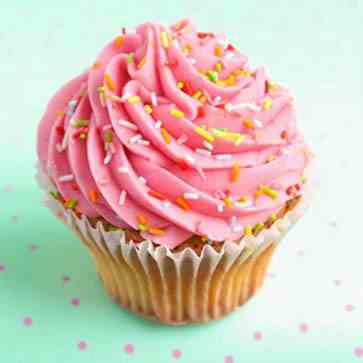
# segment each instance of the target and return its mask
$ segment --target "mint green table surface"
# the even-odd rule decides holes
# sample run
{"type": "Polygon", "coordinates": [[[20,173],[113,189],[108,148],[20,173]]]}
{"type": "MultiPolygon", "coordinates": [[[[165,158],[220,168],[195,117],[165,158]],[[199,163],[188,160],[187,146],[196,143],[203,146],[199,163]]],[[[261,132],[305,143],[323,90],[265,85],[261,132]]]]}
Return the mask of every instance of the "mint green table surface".
{"type": "Polygon", "coordinates": [[[85,363],[163,363],[176,361],[189,363],[286,362],[363,362],[363,297],[362,266],[363,240],[361,231],[363,110],[363,74],[362,67],[363,7],[361,1],[163,1],[68,1],[2,0],[0,10],[0,123],[0,363],[43,363],[48,362],[85,363]],[[290,86],[296,96],[299,122],[320,160],[321,187],[312,209],[287,237],[274,257],[264,289],[250,303],[222,321],[200,326],[166,327],[147,322],[124,311],[110,301],[101,286],[90,257],[74,236],[42,206],[42,195],[33,178],[35,161],[35,135],[37,123],[49,98],[61,83],[77,74],[90,64],[101,47],[123,26],[131,27],[145,20],[157,20],[170,23],[190,14],[203,30],[226,31],[235,45],[252,56],[253,64],[268,63],[274,79],[290,86]]]}

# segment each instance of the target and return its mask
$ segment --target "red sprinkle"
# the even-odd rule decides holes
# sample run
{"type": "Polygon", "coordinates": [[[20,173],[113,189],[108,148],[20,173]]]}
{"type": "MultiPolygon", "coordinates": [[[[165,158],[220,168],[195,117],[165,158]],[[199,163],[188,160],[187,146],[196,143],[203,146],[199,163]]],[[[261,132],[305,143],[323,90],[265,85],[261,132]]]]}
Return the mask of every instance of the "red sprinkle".
{"type": "Polygon", "coordinates": [[[168,60],[167,65],[171,67],[175,67],[178,66],[178,61],[175,59],[171,60],[168,60]]]}
{"type": "Polygon", "coordinates": [[[298,192],[301,188],[299,184],[295,184],[295,187],[298,192]]]}
{"type": "Polygon", "coordinates": [[[220,105],[217,105],[214,107],[224,110],[225,106],[225,104],[218,104],[220,105]]]}
{"type": "Polygon", "coordinates": [[[205,115],[205,111],[203,106],[199,106],[198,109],[197,113],[198,111],[197,117],[204,117],[205,115]]]}
{"type": "Polygon", "coordinates": [[[233,51],[236,49],[230,44],[228,44],[226,48],[227,51],[233,51]]]}
{"type": "Polygon", "coordinates": [[[212,33],[198,32],[197,35],[200,39],[204,39],[208,37],[208,36],[213,37],[214,37],[214,34],[212,33]]]}
{"type": "Polygon", "coordinates": [[[187,170],[189,167],[187,163],[184,159],[181,159],[178,163],[179,167],[183,170],[187,170]]]}
{"type": "Polygon", "coordinates": [[[184,84],[183,89],[188,95],[192,96],[193,94],[193,90],[191,85],[189,81],[185,81],[184,84]]]}
{"type": "Polygon", "coordinates": [[[56,131],[61,135],[64,135],[65,131],[63,126],[60,125],[56,127],[56,131]]]}
{"type": "Polygon", "coordinates": [[[287,131],[285,130],[283,130],[280,135],[280,136],[282,139],[286,139],[287,137],[287,131]]]}
{"type": "Polygon", "coordinates": [[[289,186],[286,190],[286,194],[289,195],[293,194],[294,190],[294,186],[292,185],[293,186],[289,186]]]}
{"type": "Polygon", "coordinates": [[[79,188],[77,184],[73,183],[72,182],[71,187],[74,191],[79,191],[79,188]]]}

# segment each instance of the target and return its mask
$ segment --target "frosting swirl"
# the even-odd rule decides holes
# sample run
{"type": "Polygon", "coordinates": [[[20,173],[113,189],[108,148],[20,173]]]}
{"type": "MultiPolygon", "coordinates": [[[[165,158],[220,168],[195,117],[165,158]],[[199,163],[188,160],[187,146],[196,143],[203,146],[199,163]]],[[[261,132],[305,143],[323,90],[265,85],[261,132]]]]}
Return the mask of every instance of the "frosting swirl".
{"type": "Polygon", "coordinates": [[[119,35],[103,49],[90,69],[61,88],[49,103],[38,130],[38,156],[42,167],[54,182],[66,206],[90,217],[102,217],[114,226],[137,228],[144,237],[173,248],[195,233],[216,241],[235,240],[249,233],[251,228],[280,210],[286,201],[300,192],[303,173],[308,161],[305,143],[296,128],[295,113],[291,97],[286,89],[272,82],[263,67],[253,70],[249,67],[247,58],[226,41],[225,36],[198,32],[186,19],[169,28],[150,22],[139,26],[135,32],[119,35]]]}

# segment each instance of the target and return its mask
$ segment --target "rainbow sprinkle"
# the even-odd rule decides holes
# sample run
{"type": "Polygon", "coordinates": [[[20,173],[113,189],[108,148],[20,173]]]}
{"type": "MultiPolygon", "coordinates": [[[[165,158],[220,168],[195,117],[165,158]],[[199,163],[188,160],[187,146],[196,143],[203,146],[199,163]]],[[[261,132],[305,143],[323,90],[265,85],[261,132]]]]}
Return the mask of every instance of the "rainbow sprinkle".
{"type": "Polygon", "coordinates": [[[96,190],[95,189],[91,189],[89,192],[89,198],[92,203],[96,203],[98,198],[98,194],[96,190]]]}
{"type": "Polygon", "coordinates": [[[103,134],[104,142],[108,144],[109,143],[111,143],[113,139],[113,135],[112,131],[108,130],[105,130],[103,134]]]}
{"type": "Polygon", "coordinates": [[[141,215],[137,215],[139,216],[137,217],[140,224],[145,225],[149,224],[148,223],[148,222],[144,215],[140,214],[141,215]]]}
{"type": "Polygon", "coordinates": [[[211,82],[216,83],[218,79],[218,73],[214,71],[210,70],[206,72],[208,73],[206,74],[208,78],[211,82]]]}
{"type": "Polygon", "coordinates": [[[150,227],[148,230],[149,233],[153,235],[163,235],[165,234],[164,230],[163,230],[159,228],[154,227],[150,227]]]}
{"type": "Polygon", "coordinates": [[[129,53],[127,56],[127,63],[129,64],[133,63],[133,57],[134,57],[133,53],[129,53]]]}
{"type": "Polygon", "coordinates": [[[148,193],[151,196],[157,199],[162,200],[167,200],[167,199],[164,195],[159,192],[153,190],[149,190],[148,193]]]}
{"type": "Polygon", "coordinates": [[[120,194],[120,195],[119,199],[118,204],[121,206],[125,204],[126,196],[127,196],[127,192],[124,190],[122,190],[120,194]]]}
{"type": "Polygon", "coordinates": [[[245,228],[245,236],[251,236],[253,234],[252,231],[252,227],[249,225],[248,224],[245,228]]]}
{"type": "Polygon", "coordinates": [[[223,49],[221,47],[217,46],[216,48],[215,46],[214,55],[218,57],[222,57],[223,55],[223,49]]]}

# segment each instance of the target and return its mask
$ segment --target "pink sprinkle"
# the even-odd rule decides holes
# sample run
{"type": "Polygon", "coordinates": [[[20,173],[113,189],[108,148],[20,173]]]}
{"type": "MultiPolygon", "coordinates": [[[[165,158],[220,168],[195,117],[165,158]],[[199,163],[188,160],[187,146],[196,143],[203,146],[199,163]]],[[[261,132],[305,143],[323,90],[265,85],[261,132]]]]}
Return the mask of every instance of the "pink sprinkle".
{"type": "Polygon", "coordinates": [[[348,312],[350,312],[354,310],[354,306],[352,304],[349,304],[345,305],[345,310],[348,312]]]}
{"type": "Polygon", "coordinates": [[[0,272],[6,271],[5,270],[5,266],[4,265],[0,265],[0,272]]]}
{"type": "Polygon", "coordinates": [[[358,358],[359,358],[363,357],[363,347],[356,347],[354,350],[354,355],[358,358]]]}
{"type": "Polygon", "coordinates": [[[262,340],[263,336],[262,332],[258,331],[257,330],[254,334],[254,338],[257,342],[258,341],[262,340]]]}
{"type": "Polygon", "coordinates": [[[130,355],[133,354],[135,349],[134,350],[134,345],[132,344],[128,344],[124,346],[124,349],[125,353],[130,354],[130,355]]]}
{"type": "Polygon", "coordinates": [[[178,349],[174,349],[176,350],[173,350],[172,354],[173,358],[178,359],[182,356],[182,352],[178,349]]]}
{"type": "Polygon", "coordinates": [[[85,341],[81,340],[80,342],[79,340],[78,346],[79,350],[80,350],[82,351],[87,349],[87,343],[85,341]]]}
{"type": "Polygon", "coordinates": [[[32,322],[32,318],[28,316],[29,317],[25,317],[23,321],[24,325],[27,326],[31,326],[33,321],[32,322]]]}
{"type": "Polygon", "coordinates": [[[79,306],[80,304],[80,299],[78,298],[74,298],[71,300],[71,304],[75,306],[79,306]]]}
{"type": "Polygon", "coordinates": [[[224,363],[234,363],[234,359],[233,356],[229,355],[227,356],[225,356],[224,361],[224,363]]]}
{"type": "Polygon", "coordinates": [[[16,224],[18,221],[18,216],[12,216],[11,219],[11,223],[16,224]]]}
{"type": "Polygon", "coordinates": [[[10,185],[5,185],[3,189],[5,193],[6,191],[7,193],[12,191],[12,186],[10,185]]]}
{"type": "Polygon", "coordinates": [[[38,246],[34,244],[30,244],[29,246],[29,250],[32,252],[38,249],[38,246]]]}
{"type": "Polygon", "coordinates": [[[304,323],[301,323],[299,326],[299,328],[300,332],[305,333],[307,333],[309,329],[309,328],[308,324],[304,323]]]}
{"type": "Polygon", "coordinates": [[[69,282],[70,281],[70,277],[66,275],[63,276],[63,281],[65,284],[69,282]]]}

